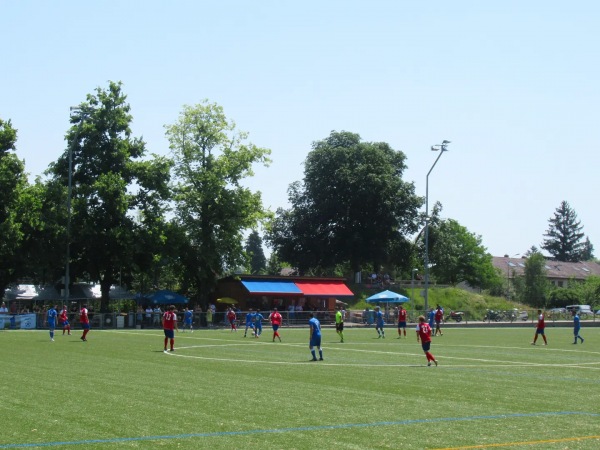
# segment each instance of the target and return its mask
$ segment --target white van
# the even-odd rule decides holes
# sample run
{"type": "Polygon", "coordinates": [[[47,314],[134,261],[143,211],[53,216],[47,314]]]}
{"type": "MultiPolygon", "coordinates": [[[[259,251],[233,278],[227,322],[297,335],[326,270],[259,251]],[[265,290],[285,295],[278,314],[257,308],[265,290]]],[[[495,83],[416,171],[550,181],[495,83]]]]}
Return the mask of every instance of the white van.
{"type": "Polygon", "coordinates": [[[567,312],[572,314],[573,310],[578,312],[580,316],[585,315],[589,315],[593,316],[595,314],[594,313],[591,308],[590,305],[570,305],[565,307],[567,312]]]}

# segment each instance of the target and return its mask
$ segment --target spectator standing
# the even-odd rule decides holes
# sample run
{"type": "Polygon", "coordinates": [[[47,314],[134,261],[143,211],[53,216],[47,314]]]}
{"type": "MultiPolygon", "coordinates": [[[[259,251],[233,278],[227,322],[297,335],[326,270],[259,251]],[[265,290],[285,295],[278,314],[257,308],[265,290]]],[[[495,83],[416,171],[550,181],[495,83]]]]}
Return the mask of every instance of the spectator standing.
{"type": "Polygon", "coordinates": [[[145,312],[145,320],[148,327],[151,327],[152,325],[152,318],[153,310],[151,306],[150,305],[146,307],[145,312]]]}
{"type": "Polygon", "coordinates": [[[2,302],[0,306],[0,314],[8,314],[8,308],[6,306],[5,302],[2,302]]]}
{"type": "Polygon", "coordinates": [[[157,328],[161,326],[161,319],[163,312],[160,307],[161,306],[156,305],[153,310],[153,317],[152,326],[157,328]]]}
{"type": "Polygon", "coordinates": [[[310,331],[309,348],[312,355],[311,361],[317,361],[315,347],[319,350],[319,360],[323,360],[323,354],[321,346],[321,328],[320,323],[315,316],[315,314],[311,312],[309,315],[309,325],[310,331]]]}

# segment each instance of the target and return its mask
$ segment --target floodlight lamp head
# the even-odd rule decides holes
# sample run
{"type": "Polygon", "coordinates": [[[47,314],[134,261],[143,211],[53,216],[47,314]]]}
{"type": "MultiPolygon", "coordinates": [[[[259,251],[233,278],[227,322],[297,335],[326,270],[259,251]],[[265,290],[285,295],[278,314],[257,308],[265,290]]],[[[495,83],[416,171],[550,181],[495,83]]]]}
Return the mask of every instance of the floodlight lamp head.
{"type": "Polygon", "coordinates": [[[431,151],[437,151],[439,150],[438,146],[431,146],[431,151]]]}
{"type": "Polygon", "coordinates": [[[445,140],[442,142],[442,145],[446,145],[451,143],[451,141],[445,140]]]}
{"type": "Polygon", "coordinates": [[[75,111],[79,111],[81,108],[77,106],[71,106],[70,109],[71,112],[75,111]]]}

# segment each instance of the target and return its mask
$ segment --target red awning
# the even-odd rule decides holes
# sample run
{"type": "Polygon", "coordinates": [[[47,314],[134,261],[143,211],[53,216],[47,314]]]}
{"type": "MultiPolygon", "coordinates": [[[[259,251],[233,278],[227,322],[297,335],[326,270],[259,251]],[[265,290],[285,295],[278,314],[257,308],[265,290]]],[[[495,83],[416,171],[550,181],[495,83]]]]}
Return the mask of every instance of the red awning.
{"type": "Polygon", "coordinates": [[[305,296],[322,296],[326,297],[349,296],[355,296],[342,281],[294,281],[295,285],[300,289],[305,296]]]}

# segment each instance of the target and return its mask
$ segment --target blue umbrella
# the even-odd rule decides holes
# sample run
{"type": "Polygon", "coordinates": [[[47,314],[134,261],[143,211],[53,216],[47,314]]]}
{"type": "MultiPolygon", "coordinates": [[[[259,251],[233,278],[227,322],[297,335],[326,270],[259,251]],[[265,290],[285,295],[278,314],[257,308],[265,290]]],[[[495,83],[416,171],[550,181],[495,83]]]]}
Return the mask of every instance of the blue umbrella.
{"type": "Polygon", "coordinates": [[[143,296],[144,299],[149,301],[154,304],[186,304],[190,301],[186,297],[169,290],[160,290],[150,295],[143,296]]]}
{"type": "Polygon", "coordinates": [[[382,292],[381,292],[367,298],[366,301],[368,303],[406,303],[410,299],[400,294],[396,293],[392,291],[387,290],[382,292]]]}

